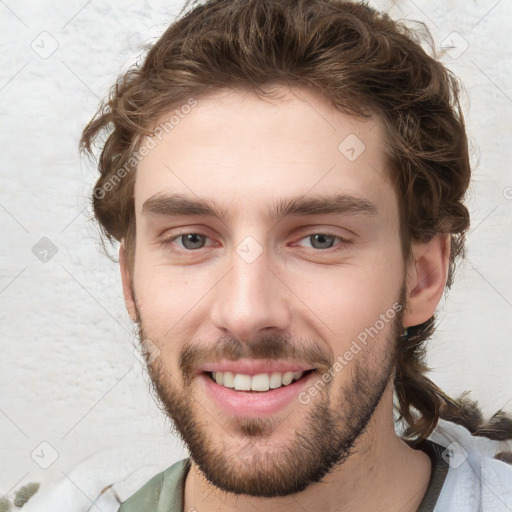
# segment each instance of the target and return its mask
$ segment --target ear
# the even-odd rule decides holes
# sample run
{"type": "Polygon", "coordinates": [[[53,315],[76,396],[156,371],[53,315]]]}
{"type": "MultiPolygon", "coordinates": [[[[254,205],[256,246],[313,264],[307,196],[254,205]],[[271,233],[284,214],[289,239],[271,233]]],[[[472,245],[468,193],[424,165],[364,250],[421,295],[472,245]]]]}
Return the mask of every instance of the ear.
{"type": "Polygon", "coordinates": [[[439,234],[427,243],[413,243],[412,250],[413,257],[407,268],[407,297],[406,310],[404,316],[404,327],[418,325],[428,320],[434,313],[441,299],[445,286],[448,274],[450,251],[450,234],[439,234]]]}
{"type": "Polygon", "coordinates": [[[131,319],[135,322],[138,318],[135,301],[132,292],[130,271],[126,256],[126,251],[124,243],[124,239],[120,244],[119,253],[119,260],[125,305],[131,319]]]}

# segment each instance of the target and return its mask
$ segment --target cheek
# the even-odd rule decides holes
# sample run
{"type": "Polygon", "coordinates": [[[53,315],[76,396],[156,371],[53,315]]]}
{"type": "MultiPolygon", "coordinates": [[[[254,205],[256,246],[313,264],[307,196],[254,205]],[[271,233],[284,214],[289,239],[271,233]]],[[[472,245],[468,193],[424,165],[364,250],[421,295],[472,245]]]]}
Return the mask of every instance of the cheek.
{"type": "Polygon", "coordinates": [[[386,259],[381,257],[365,263],[361,261],[337,267],[313,267],[299,279],[289,274],[288,281],[293,282],[292,288],[303,304],[315,314],[311,320],[318,325],[319,320],[324,323],[326,336],[340,343],[356,337],[361,331],[372,326],[384,315],[391,317],[395,315],[402,279],[400,266],[382,265],[386,259]]]}
{"type": "Polygon", "coordinates": [[[193,267],[173,267],[152,263],[149,258],[139,257],[136,261],[135,277],[134,281],[137,305],[143,326],[148,337],[153,337],[161,346],[164,342],[170,347],[178,347],[179,342],[185,338],[190,337],[192,328],[199,325],[198,313],[202,310],[206,292],[213,287],[218,279],[215,273],[209,272],[197,272],[190,269],[193,267]]]}

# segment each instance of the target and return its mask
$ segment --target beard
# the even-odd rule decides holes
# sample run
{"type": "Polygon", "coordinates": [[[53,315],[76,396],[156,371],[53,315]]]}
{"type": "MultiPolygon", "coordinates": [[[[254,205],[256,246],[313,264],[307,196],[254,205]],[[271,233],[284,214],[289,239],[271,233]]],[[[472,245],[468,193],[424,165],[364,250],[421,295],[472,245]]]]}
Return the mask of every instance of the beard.
{"type": "MultiPolygon", "coordinates": [[[[389,330],[384,343],[371,341],[340,371],[349,373],[349,378],[340,391],[338,400],[332,400],[332,387],[338,380],[334,377],[307,405],[301,404],[293,408],[292,415],[299,406],[305,410],[299,426],[293,430],[293,436],[285,441],[273,442],[271,437],[281,424],[286,425],[286,418],[255,418],[224,415],[217,417],[207,411],[211,404],[204,401],[194,391],[195,380],[194,371],[201,363],[222,359],[235,360],[242,358],[263,359],[284,359],[305,362],[316,368],[318,380],[334,363],[332,355],[328,355],[315,344],[310,343],[298,345],[285,337],[268,335],[250,344],[228,337],[221,338],[210,348],[204,343],[186,343],[179,355],[180,378],[171,374],[166,367],[163,355],[146,365],[153,390],[157,396],[162,410],[172,421],[174,432],[187,446],[191,458],[207,482],[225,492],[256,497],[279,497],[301,492],[311,484],[319,482],[338,466],[342,465],[354,452],[355,443],[365,431],[394,373],[405,305],[405,283],[403,283],[398,302],[403,306],[389,323],[389,330]],[[220,426],[220,436],[213,436],[217,422],[220,426]]],[[[139,315],[138,327],[141,344],[148,338],[139,315]]]]}

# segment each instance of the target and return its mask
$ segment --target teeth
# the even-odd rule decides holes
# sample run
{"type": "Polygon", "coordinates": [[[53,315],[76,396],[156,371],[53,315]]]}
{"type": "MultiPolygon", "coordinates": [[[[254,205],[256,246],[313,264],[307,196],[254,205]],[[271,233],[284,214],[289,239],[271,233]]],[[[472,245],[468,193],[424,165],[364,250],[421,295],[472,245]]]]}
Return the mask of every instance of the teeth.
{"type": "Polygon", "coordinates": [[[270,377],[270,388],[274,389],[282,386],[282,374],[280,373],[272,373],[270,377]]]}
{"type": "Polygon", "coordinates": [[[268,391],[269,389],[270,379],[268,374],[260,374],[253,376],[251,379],[251,390],[258,391],[268,391]]]}
{"type": "Polygon", "coordinates": [[[236,374],[234,378],[234,389],[236,390],[240,390],[247,391],[251,390],[251,377],[247,375],[240,374],[236,374]]]}
{"type": "Polygon", "coordinates": [[[226,386],[224,387],[233,388],[234,386],[234,374],[230,372],[225,372],[222,376],[222,372],[218,372],[220,375],[219,381],[218,379],[217,382],[218,384],[220,380],[220,384],[226,386]]]}
{"type": "Polygon", "coordinates": [[[300,371],[296,372],[290,372],[283,373],[276,372],[269,374],[264,373],[252,376],[244,374],[235,374],[231,372],[212,372],[212,378],[217,384],[240,391],[258,391],[262,392],[288,385],[293,381],[299,379],[303,376],[304,372],[300,371]]]}
{"type": "Polygon", "coordinates": [[[287,372],[283,375],[282,380],[283,385],[287,385],[291,383],[293,380],[294,376],[294,372],[287,372]]]}

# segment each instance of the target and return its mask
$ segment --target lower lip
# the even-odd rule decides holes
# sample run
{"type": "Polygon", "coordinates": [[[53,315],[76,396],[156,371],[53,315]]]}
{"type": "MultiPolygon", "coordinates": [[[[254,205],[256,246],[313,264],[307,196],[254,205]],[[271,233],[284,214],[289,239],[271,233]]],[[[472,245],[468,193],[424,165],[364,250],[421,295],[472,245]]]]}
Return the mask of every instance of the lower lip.
{"type": "Polygon", "coordinates": [[[298,395],[308,386],[310,381],[315,378],[316,372],[311,372],[300,379],[286,386],[264,392],[255,392],[239,391],[219,385],[214,381],[205,373],[199,374],[199,380],[217,405],[226,413],[239,416],[262,417],[274,414],[278,412],[292,402],[298,399],[298,395]]]}

